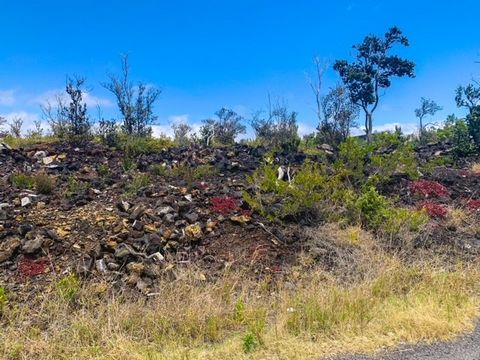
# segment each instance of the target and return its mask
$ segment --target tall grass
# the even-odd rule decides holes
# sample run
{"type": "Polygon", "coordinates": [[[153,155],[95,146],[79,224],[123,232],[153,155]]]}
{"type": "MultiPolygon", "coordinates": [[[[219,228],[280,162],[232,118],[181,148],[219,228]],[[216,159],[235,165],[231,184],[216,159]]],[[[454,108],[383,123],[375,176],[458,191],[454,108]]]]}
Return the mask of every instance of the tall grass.
{"type": "Polygon", "coordinates": [[[193,270],[180,271],[176,281],[163,283],[156,295],[146,298],[111,292],[106,283],[84,284],[79,290],[75,284],[75,294],[67,298],[58,291],[59,285],[53,283],[50,290],[38,294],[29,303],[6,303],[1,320],[0,355],[8,359],[91,359],[95,358],[112,359],[318,359],[323,356],[352,351],[372,352],[382,347],[408,342],[442,340],[470,329],[477,314],[480,273],[476,268],[458,266],[455,270],[446,271],[431,265],[408,265],[391,258],[379,273],[371,279],[346,286],[320,269],[314,267],[307,272],[294,269],[285,279],[272,282],[269,278],[259,282],[246,279],[243,274],[226,274],[214,283],[202,282],[193,270]]]}

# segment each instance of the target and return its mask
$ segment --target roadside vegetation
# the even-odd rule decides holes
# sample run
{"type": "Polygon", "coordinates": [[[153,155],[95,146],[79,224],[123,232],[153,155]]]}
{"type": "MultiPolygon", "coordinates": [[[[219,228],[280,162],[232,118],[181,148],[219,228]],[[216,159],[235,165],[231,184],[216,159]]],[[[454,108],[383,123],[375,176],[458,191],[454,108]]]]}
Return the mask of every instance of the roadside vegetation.
{"type": "MultiPolygon", "coordinates": [[[[354,61],[337,60],[333,67],[342,81],[322,95],[323,64],[316,58],[316,74],[310,85],[316,98],[317,131],[302,138],[298,135],[297,113],[281,100],[268,99],[268,105],[247,120],[231,109],[221,108],[195,132],[187,123],[172,124],[174,137],[153,136],[154,108],[161,90],[131,80],[128,57],[121,57],[121,75],[108,74],[109,81],[102,85],[116,97],[120,118],[92,120],[84,100],[86,78],[67,78],[64,95],[42,109],[50,128],[47,133],[39,122],[28,134],[22,133],[22,119],[13,119],[9,124],[0,118],[0,137],[16,169],[4,179],[2,194],[12,191],[40,200],[31,211],[55,205],[66,211],[82,207],[97,196],[109,204],[107,217],[96,216],[97,233],[105,237],[110,228],[107,219],[126,216],[115,225],[121,236],[98,240],[95,247],[86,249],[74,242],[68,251],[87,252],[94,260],[83,274],[70,268],[60,271],[30,257],[52,260],[48,245],[61,242],[58,233],[67,237],[72,229],[41,233],[50,239],[35,248],[24,246],[34,225],[24,231],[19,222],[31,208],[19,210],[15,218],[0,208],[0,232],[25,236],[9,249],[0,241],[0,264],[14,258],[5,271],[22,271],[20,264],[27,258],[31,277],[16,280],[35,289],[26,299],[17,294],[14,287],[0,284],[0,355],[7,359],[146,359],[311,359],[352,352],[370,353],[403,343],[430,342],[448,339],[473,328],[480,307],[477,240],[480,236],[480,194],[478,189],[480,136],[480,87],[475,83],[459,87],[454,95],[458,107],[468,111],[464,119],[451,115],[441,123],[429,122],[442,107],[424,96],[414,113],[419,122],[419,134],[404,134],[400,127],[391,132],[374,133],[374,115],[380,101],[380,92],[392,86],[394,77],[413,77],[415,64],[392,53],[396,46],[408,47],[408,38],[395,26],[382,37],[368,35],[355,49],[354,61]],[[210,274],[184,255],[189,252],[203,254],[220,226],[241,226],[240,233],[256,229],[269,243],[293,253],[283,267],[258,270],[265,251],[259,246],[250,252],[249,266],[231,270],[232,258],[210,274]],[[175,258],[175,268],[162,265],[156,291],[148,293],[137,285],[146,270],[140,260],[111,265],[118,274],[128,273],[125,288],[106,281],[106,266],[97,259],[103,251],[116,258],[151,260],[144,253],[153,241],[156,259],[175,258]],[[95,146],[103,163],[58,165],[59,154],[51,157],[44,152],[56,146],[72,154],[95,146]],[[350,136],[359,114],[364,116],[365,136],[350,136]],[[238,157],[245,152],[257,161],[256,169],[244,167],[238,157]],[[235,143],[246,131],[247,121],[255,133],[255,138],[235,143]],[[23,157],[35,157],[35,167],[16,165],[23,157]],[[37,288],[34,281],[45,272],[52,275],[37,288]],[[118,256],[120,244],[127,250],[123,256],[118,256]],[[151,197],[154,208],[144,206],[151,197]],[[135,249],[125,242],[134,238],[135,249]],[[154,224],[144,223],[142,215],[154,224]]],[[[90,212],[79,221],[83,231],[92,226],[90,212]]],[[[235,235],[228,227],[224,239],[235,235]]],[[[23,202],[15,201],[11,206],[24,207],[23,202]]]]}

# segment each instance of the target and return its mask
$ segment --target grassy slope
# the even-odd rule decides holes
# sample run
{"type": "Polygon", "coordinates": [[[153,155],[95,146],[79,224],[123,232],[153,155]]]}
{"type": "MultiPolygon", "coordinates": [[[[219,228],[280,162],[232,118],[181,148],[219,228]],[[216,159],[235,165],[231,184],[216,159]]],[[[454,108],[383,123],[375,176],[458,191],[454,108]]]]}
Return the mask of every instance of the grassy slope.
{"type": "Polygon", "coordinates": [[[175,282],[165,282],[162,290],[155,297],[135,299],[109,291],[107,283],[81,284],[71,278],[55,282],[49,290],[32,297],[29,302],[10,301],[4,308],[0,336],[0,354],[7,359],[25,358],[46,359],[244,359],[317,359],[323,356],[347,352],[373,352],[381,348],[406,342],[431,341],[450,338],[457,334],[472,329],[480,301],[478,294],[480,275],[478,268],[461,265],[446,270],[432,261],[408,265],[397,258],[384,253],[366,239],[354,245],[360,250],[350,264],[335,274],[324,272],[306,256],[280,280],[249,281],[244,274],[227,273],[216,282],[205,282],[194,269],[179,270],[175,282]],[[346,286],[344,275],[354,266],[365,274],[362,278],[351,274],[346,286]]]}

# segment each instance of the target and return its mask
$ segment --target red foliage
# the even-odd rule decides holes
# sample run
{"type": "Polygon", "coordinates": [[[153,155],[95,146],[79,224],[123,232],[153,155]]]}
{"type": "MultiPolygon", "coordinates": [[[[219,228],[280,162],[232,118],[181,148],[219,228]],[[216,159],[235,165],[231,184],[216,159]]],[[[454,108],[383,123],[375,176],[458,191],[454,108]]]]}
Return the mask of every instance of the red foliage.
{"type": "Polygon", "coordinates": [[[437,203],[429,201],[423,201],[418,205],[418,209],[423,210],[425,210],[430,217],[435,218],[445,218],[448,213],[448,209],[445,207],[437,203]]]}
{"type": "Polygon", "coordinates": [[[467,203],[468,207],[472,210],[480,210],[480,200],[470,199],[467,203]]]}
{"type": "Polygon", "coordinates": [[[414,192],[419,193],[426,198],[430,196],[442,197],[446,197],[449,193],[447,188],[441,184],[435,181],[423,180],[418,180],[410,182],[410,187],[414,192]]]}
{"type": "Polygon", "coordinates": [[[210,198],[210,202],[212,203],[212,211],[218,214],[225,215],[232,213],[238,210],[239,206],[239,201],[232,197],[226,196],[224,197],[214,197],[210,198]]]}
{"type": "Polygon", "coordinates": [[[18,262],[18,269],[20,276],[25,277],[33,277],[42,274],[47,270],[48,262],[45,258],[35,259],[31,257],[25,256],[18,262]]]}

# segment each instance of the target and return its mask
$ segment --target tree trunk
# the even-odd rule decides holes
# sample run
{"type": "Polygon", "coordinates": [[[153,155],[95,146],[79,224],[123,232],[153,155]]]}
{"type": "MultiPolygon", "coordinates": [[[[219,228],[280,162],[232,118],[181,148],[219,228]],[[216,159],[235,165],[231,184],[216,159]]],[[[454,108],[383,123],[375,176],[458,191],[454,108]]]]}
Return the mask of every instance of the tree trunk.
{"type": "Polygon", "coordinates": [[[366,138],[368,143],[370,143],[372,139],[373,127],[372,117],[372,113],[370,112],[366,112],[365,115],[366,115],[365,120],[365,124],[366,138]]]}

